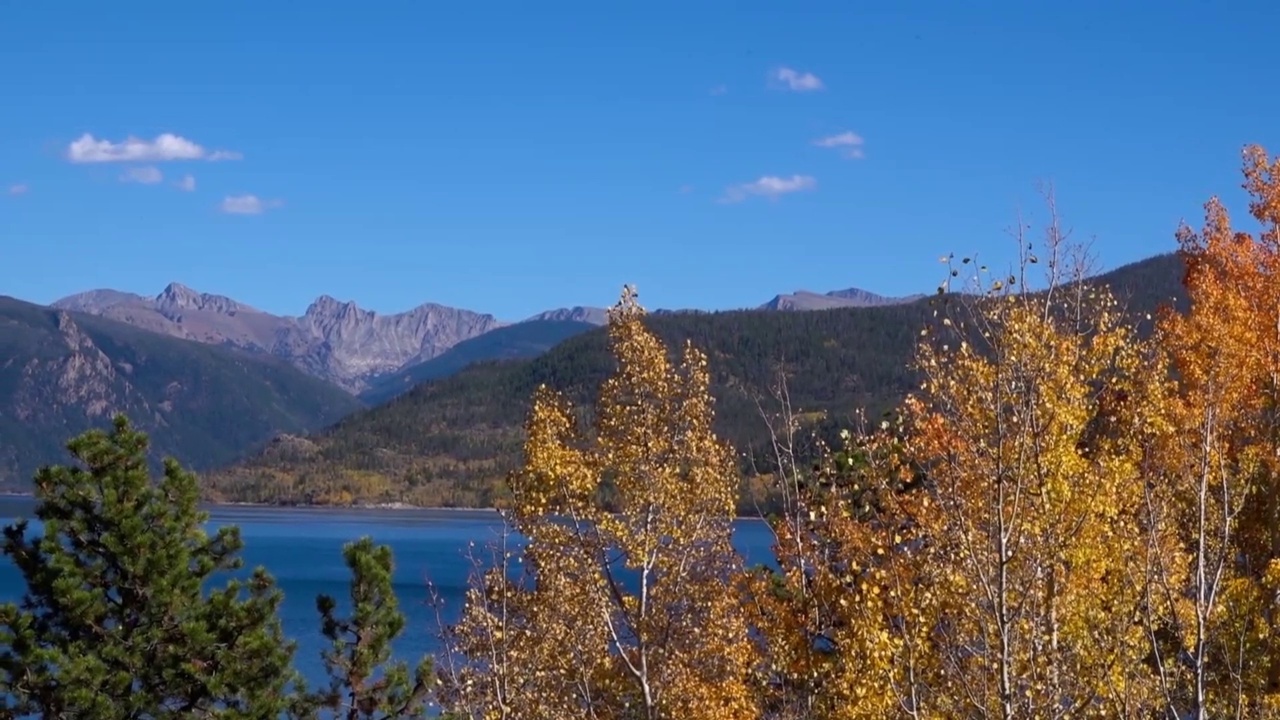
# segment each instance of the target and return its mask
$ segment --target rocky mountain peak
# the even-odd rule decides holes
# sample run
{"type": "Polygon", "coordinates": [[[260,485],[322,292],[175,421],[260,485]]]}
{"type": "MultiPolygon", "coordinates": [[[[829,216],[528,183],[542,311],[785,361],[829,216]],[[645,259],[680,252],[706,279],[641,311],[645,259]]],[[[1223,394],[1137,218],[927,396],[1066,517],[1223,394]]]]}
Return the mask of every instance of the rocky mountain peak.
{"type": "Polygon", "coordinates": [[[223,314],[232,314],[242,309],[239,303],[225,296],[202,293],[180,283],[171,281],[155,298],[155,305],[163,312],[175,312],[185,310],[201,310],[223,314]]]}
{"type": "Polygon", "coordinates": [[[590,323],[596,325],[605,325],[608,320],[608,312],[605,308],[582,306],[573,307],[544,311],[526,319],[526,321],[573,321],[590,323]]]}
{"type": "Polygon", "coordinates": [[[861,306],[873,306],[906,303],[920,298],[924,296],[919,294],[897,297],[888,297],[859,288],[854,287],[825,293],[829,297],[835,297],[852,301],[861,306]]]}
{"type": "Polygon", "coordinates": [[[351,317],[362,319],[366,317],[371,318],[376,316],[376,312],[361,310],[354,301],[341,301],[327,294],[320,296],[309,305],[304,313],[303,317],[309,319],[329,318],[344,319],[351,317]]]}

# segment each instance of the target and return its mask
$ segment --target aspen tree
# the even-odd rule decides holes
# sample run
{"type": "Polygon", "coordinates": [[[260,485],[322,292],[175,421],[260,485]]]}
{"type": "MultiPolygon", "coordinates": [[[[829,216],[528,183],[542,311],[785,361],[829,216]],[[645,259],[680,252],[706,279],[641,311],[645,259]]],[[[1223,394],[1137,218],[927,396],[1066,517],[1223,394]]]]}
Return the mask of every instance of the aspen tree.
{"type": "Polygon", "coordinates": [[[635,292],[628,287],[610,316],[609,335],[618,370],[601,388],[592,434],[581,431],[574,411],[560,395],[544,387],[537,391],[528,421],[524,467],[511,476],[513,528],[528,541],[522,556],[531,582],[516,582],[500,569],[470,591],[462,621],[452,634],[472,665],[460,674],[473,716],[520,718],[668,718],[684,720],[757,717],[751,680],[756,660],[740,597],[741,563],[730,543],[738,476],[731,449],[712,432],[713,413],[706,356],[689,345],[674,363],[665,344],[645,327],[635,292]],[[616,511],[606,512],[599,499],[607,491],[616,511]]]}
{"type": "Polygon", "coordinates": [[[1141,662],[1146,640],[1135,618],[1142,595],[1142,535],[1137,511],[1142,497],[1141,451],[1131,432],[1131,396],[1143,378],[1143,349],[1108,291],[1084,282],[1085,268],[1053,215],[1039,259],[1019,226],[1020,262],[1011,274],[993,274],[981,266],[973,273],[981,297],[950,301],[918,352],[923,386],[906,404],[912,446],[926,466],[936,512],[922,514],[941,595],[932,638],[941,675],[932,695],[936,716],[982,718],[1131,717],[1146,711],[1150,684],[1141,662]],[[1028,288],[1028,274],[1036,264],[1048,265],[1044,287],[1028,288]]]}
{"type": "Polygon", "coordinates": [[[1151,443],[1150,462],[1158,481],[1150,491],[1148,506],[1153,544],[1174,542],[1176,550],[1155,552],[1154,583],[1162,602],[1150,602],[1146,622],[1168,712],[1179,717],[1278,717],[1280,681],[1277,593],[1280,589],[1280,363],[1280,188],[1276,165],[1259,146],[1244,150],[1244,186],[1251,196],[1250,212],[1263,228],[1257,236],[1233,229],[1226,207],[1215,197],[1206,204],[1204,228],[1198,233],[1184,225],[1176,236],[1187,267],[1185,283],[1192,306],[1187,314],[1164,313],[1158,331],[1176,386],[1166,399],[1165,421],[1151,443]]]}
{"type": "Polygon", "coordinates": [[[761,570],[753,580],[755,621],[765,637],[768,663],[763,688],[772,717],[812,719],[926,717],[930,675],[936,671],[928,636],[933,617],[933,585],[927,580],[929,551],[917,516],[932,504],[903,446],[899,422],[886,420],[877,430],[842,431],[840,447],[821,455],[811,472],[792,461],[789,403],[783,402],[784,425],[775,434],[784,511],[770,522],[776,534],[777,570],[761,570]]]}

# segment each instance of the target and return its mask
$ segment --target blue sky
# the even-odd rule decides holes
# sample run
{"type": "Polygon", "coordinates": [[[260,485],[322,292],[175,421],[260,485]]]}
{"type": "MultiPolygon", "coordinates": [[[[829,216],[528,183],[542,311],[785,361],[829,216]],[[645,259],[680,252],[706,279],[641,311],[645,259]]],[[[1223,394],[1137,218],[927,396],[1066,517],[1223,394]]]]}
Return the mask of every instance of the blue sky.
{"type": "Polygon", "coordinates": [[[431,300],[517,319],[543,309],[576,304],[609,305],[624,282],[635,282],[649,307],[731,308],[756,305],[778,292],[859,287],[888,294],[931,290],[944,275],[937,257],[952,250],[1002,261],[1015,251],[1006,233],[1019,209],[1043,219],[1035,183],[1053,181],[1063,217],[1108,268],[1170,249],[1180,218],[1199,223],[1203,201],[1216,192],[1240,209],[1239,150],[1250,141],[1280,150],[1273,27],[1280,11],[1263,2],[646,2],[600,3],[260,2],[99,4],[67,1],[0,3],[0,292],[41,303],[97,286],[154,294],[172,279],[279,313],[298,314],[322,292],[388,313],[431,300]]]}

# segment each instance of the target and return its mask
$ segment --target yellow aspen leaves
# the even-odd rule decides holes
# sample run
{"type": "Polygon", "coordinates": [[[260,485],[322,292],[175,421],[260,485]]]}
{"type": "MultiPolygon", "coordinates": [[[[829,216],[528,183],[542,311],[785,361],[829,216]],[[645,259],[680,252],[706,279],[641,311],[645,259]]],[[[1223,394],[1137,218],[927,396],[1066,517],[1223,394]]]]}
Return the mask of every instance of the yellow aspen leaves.
{"type": "Polygon", "coordinates": [[[537,581],[517,585],[495,570],[486,581],[493,600],[473,592],[455,636],[470,663],[466,704],[473,716],[546,719],[583,717],[706,720],[760,717],[752,679],[757,662],[739,594],[742,565],[731,545],[731,523],[739,480],[731,449],[715,436],[706,357],[689,346],[673,361],[665,344],[647,328],[633,289],[627,288],[611,313],[608,333],[618,369],[602,386],[592,433],[580,430],[573,410],[555,391],[539,389],[528,421],[524,468],[511,476],[513,528],[529,540],[523,562],[537,581]],[[504,626],[501,637],[488,628],[504,626]]]}
{"type": "Polygon", "coordinates": [[[1073,293],[1069,279],[1049,277],[1049,291],[989,296],[961,311],[965,326],[983,329],[976,343],[948,351],[938,345],[964,331],[949,331],[921,349],[919,362],[927,387],[906,404],[911,441],[927,471],[936,505],[921,517],[934,565],[940,567],[932,650],[935,655],[931,710],[939,717],[1117,717],[1148,690],[1138,660],[1145,650],[1145,634],[1133,622],[1132,611],[1142,597],[1143,534],[1137,516],[1143,489],[1140,445],[1128,434],[1125,399],[1140,391],[1144,361],[1141,343],[1125,325],[1116,304],[1102,288],[1073,293]]]}

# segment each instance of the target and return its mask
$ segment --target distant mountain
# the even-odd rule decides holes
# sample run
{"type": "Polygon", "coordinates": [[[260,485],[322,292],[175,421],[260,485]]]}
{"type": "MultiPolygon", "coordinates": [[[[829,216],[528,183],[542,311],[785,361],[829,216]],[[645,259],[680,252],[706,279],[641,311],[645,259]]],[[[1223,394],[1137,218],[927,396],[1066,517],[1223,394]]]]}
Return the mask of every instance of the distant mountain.
{"type": "Polygon", "coordinates": [[[149,331],[210,344],[226,345],[282,358],[308,373],[329,381],[352,393],[367,389],[369,380],[434,358],[460,342],[503,325],[490,315],[428,303],[402,313],[381,315],[325,295],[315,300],[301,317],[275,316],[221,295],[202,293],[174,282],[153,298],[111,290],[94,290],[58,300],[51,307],[100,315],[149,331]]]}
{"type": "Polygon", "coordinates": [[[571,308],[563,308],[542,312],[529,318],[524,322],[535,321],[570,321],[588,323],[594,325],[607,325],[607,308],[576,306],[571,308]]]}
{"type": "Polygon", "coordinates": [[[823,310],[844,307],[874,307],[905,304],[921,299],[925,295],[919,294],[897,297],[887,297],[857,288],[842,289],[822,294],[801,290],[788,294],[780,294],[758,308],[763,310],[798,311],[823,310]]]}
{"type": "MultiPolygon", "coordinates": [[[[577,403],[590,401],[613,367],[603,328],[574,335],[535,359],[476,363],[448,377],[424,382],[388,403],[354,415],[336,425],[306,437],[283,438],[243,462],[206,476],[208,492],[214,498],[270,502],[401,501],[423,504],[489,505],[503,497],[502,477],[520,461],[523,426],[533,392],[541,383],[560,389],[577,403]]],[[[787,369],[789,395],[796,411],[828,436],[851,422],[851,413],[863,407],[874,416],[898,402],[919,381],[909,363],[921,330],[935,307],[924,299],[915,302],[803,312],[746,311],[654,314],[645,322],[670,344],[688,340],[708,354],[716,405],[716,431],[742,453],[744,470],[767,466],[769,437],[756,403],[761,397],[767,408],[769,393],[779,367],[787,369]]],[[[1131,314],[1139,318],[1164,303],[1184,304],[1183,264],[1176,255],[1163,255],[1116,269],[1090,281],[1109,285],[1131,314]]]]}
{"type": "MultiPolygon", "coordinates": [[[[605,307],[575,306],[544,311],[514,325],[533,324],[519,332],[521,350],[515,351],[505,345],[507,335],[419,369],[461,342],[507,326],[492,315],[427,303],[402,313],[381,315],[326,295],[317,298],[300,317],[276,316],[225,296],[200,292],[178,283],[170,283],[155,298],[109,289],[91,290],[60,299],[51,307],[98,315],[153,332],[214,345],[225,345],[282,358],[309,374],[336,384],[349,392],[371,398],[390,398],[416,379],[433,379],[466,366],[457,364],[460,357],[470,362],[515,357],[526,357],[546,350],[563,338],[564,326],[541,324],[563,322],[601,326],[608,321],[605,307]]],[[[804,291],[777,296],[760,309],[791,311],[890,305],[910,302],[921,296],[892,298],[854,288],[821,295],[804,291]]],[[[702,312],[697,310],[658,311],[654,314],[702,312]]]]}
{"type": "MultiPolygon", "coordinates": [[[[122,411],[150,435],[156,456],[170,455],[199,470],[229,463],[282,432],[302,432],[327,425],[360,408],[357,400],[331,384],[309,376],[280,359],[169,337],[94,315],[44,307],[0,295],[0,487],[23,489],[39,465],[69,460],[63,446],[69,438],[91,427],[107,427],[113,414],[122,411]]],[[[82,297],[81,304],[131,302],[119,293],[102,292],[82,297]]]]}
{"type": "Polygon", "coordinates": [[[542,354],[566,339],[598,327],[598,323],[552,319],[548,320],[530,320],[496,329],[457,344],[441,355],[388,376],[373,380],[370,388],[360,395],[369,406],[381,404],[425,381],[446,377],[462,370],[473,363],[498,360],[531,358],[542,354]]]}

